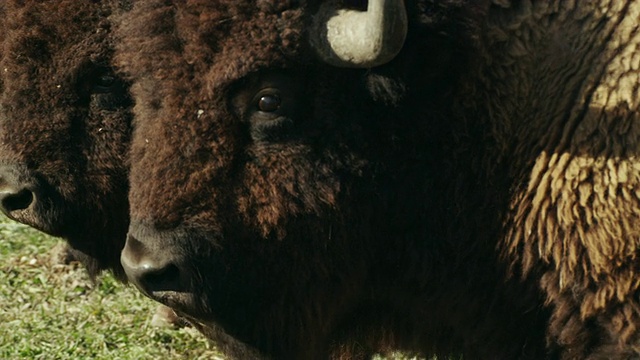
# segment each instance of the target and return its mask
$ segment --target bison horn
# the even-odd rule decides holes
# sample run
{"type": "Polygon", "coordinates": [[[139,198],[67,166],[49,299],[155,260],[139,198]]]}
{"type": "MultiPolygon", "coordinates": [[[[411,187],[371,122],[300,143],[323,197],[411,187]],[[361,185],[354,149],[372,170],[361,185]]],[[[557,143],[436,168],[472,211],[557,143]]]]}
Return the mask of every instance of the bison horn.
{"type": "Polygon", "coordinates": [[[381,65],[390,61],[397,55],[403,46],[407,32],[408,23],[404,0],[369,0],[367,11],[350,10],[337,8],[334,1],[325,2],[314,17],[312,31],[310,35],[310,42],[322,60],[331,65],[341,67],[369,68],[381,65]]]}

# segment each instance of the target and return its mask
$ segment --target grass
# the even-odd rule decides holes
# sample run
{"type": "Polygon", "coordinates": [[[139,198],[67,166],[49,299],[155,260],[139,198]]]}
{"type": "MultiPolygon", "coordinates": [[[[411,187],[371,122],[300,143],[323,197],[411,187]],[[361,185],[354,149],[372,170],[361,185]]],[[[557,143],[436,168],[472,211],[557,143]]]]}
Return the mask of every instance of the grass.
{"type": "Polygon", "coordinates": [[[188,327],[177,329],[152,327],[149,322],[158,304],[143,296],[134,288],[120,284],[112,276],[105,274],[94,284],[88,277],[84,269],[78,264],[64,265],[57,262],[51,248],[61,245],[61,241],[0,216],[0,359],[222,359],[211,344],[195,330],[188,327]]]}

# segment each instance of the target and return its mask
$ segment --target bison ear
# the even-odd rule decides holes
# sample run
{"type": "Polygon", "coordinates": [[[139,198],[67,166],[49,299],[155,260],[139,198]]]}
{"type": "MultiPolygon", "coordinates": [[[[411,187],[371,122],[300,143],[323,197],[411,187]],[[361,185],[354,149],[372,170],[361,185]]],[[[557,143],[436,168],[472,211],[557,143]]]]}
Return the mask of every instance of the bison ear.
{"type": "Polygon", "coordinates": [[[384,64],[392,60],[402,50],[408,29],[408,23],[404,0],[368,0],[367,11],[362,11],[338,8],[335,1],[329,1],[322,4],[313,19],[310,35],[310,43],[324,62],[337,67],[370,68],[384,64]]]}

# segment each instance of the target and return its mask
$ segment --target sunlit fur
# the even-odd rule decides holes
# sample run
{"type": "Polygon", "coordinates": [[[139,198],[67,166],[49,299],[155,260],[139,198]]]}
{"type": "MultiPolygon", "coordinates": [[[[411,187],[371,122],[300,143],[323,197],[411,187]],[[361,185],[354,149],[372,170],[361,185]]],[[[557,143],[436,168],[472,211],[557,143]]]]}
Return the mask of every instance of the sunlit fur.
{"type": "MultiPolygon", "coordinates": [[[[478,100],[467,112],[485,114],[478,119],[492,143],[474,163],[484,160],[483,180],[498,187],[506,202],[501,205],[501,231],[497,248],[505,263],[511,264],[514,273],[540,286],[552,311],[548,332],[549,347],[560,347],[562,359],[627,359],[640,357],[640,269],[638,259],[640,248],[640,91],[640,33],[638,26],[640,3],[636,1],[602,1],[588,2],[543,1],[497,1],[484,34],[486,63],[467,95],[478,100]]],[[[487,198],[486,204],[495,205],[487,198]]]]}

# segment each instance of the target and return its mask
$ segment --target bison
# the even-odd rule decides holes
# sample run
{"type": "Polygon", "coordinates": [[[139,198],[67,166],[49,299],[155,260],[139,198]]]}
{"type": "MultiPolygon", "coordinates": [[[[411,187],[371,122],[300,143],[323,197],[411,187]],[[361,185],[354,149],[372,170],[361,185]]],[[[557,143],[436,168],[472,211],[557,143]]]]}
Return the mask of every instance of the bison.
{"type": "MultiPolygon", "coordinates": [[[[466,164],[477,168],[475,177],[482,186],[465,193],[481,200],[481,207],[470,207],[463,215],[481,219],[474,211],[489,211],[494,218],[492,226],[498,230],[496,240],[489,243],[500,255],[501,263],[510,265],[511,274],[540,288],[551,311],[547,329],[548,351],[556,351],[561,359],[627,359],[640,357],[640,226],[640,86],[640,1],[598,1],[585,2],[543,1],[495,1],[483,35],[483,59],[476,75],[459,94],[461,112],[482,131],[482,148],[466,164]]],[[[485,232],[485,225],[478,224],[459,232],[485,232]]]]}
{"type": "Polygon", "coordinates": [[[396,349],[421,354],[462,354],[467,358],[543,358],[547,353],[545,346],[546,326],[550,313],[536,282],[509,276],[509,266],[495,249],[501,238],[501,216],[505,216],[507,181],[497,177],[495,183],[480,176],[494,164],[486,154],[491,147],[491,131],[480,114],[461,112],[466,102],[480,106],[486,99],[468,89],[482,61],[489,61],[480,40],[494,7],[486,2],[456,1],[394,1],[344,2],[350,9],[340,9],[338,1],[241,0],[203,1],[151,1],[138,2],[119,22],[116,62],[133,84],[135,127],[131,156],[130,190],[131,222],[121,261],[130,280],[149,296],[185,314],[214,339],[219,329],[270,357],[290,359],[362,358],[396,349]],[[355,34],[351,40],[339,37],[343,34],[355,34]]]}
{"type": "Polygon", "coordinates": [[[273,358],[358,358],[395,348],[424,355],[458,353],[470,359],[626,359],[640,356],[640,289],[638,262],[640,226],[639,91],[640,2],[628,1],[491,1],[383,0],[363,2],[270,0],[174,1],[153,0],[137,3],[118,28],[117,64],[131,77],[136,120],[131,159],[131,222],[122,260],[127,275],[145,294],[186,314],[206,330],[219,328],[273,358]]]}
{"type": "Polygon", "coordinates": [[[128,93],[128,86],[114,71],[111,65],[112,49],[112,33],[108,15],[122,10],[119,1],[85,2],[62,0],[58,1],[8,1],[0,62],[2,84],[0,130],[0,184],[0,208],[8,217],[55,236],[65,238],[75,253],[94,275],[101,269],[110,269],[121,278],[123,274],[118,259],[124,243],[128,220],[127,192],[128,188],[126,158],[130,141],[132,101],[128,93]]]}
{"type": "MultiPolygon", "coordinates": [[[[70,0],[48,1],[11,1],[0,3],[0,91],[0,209],[10,218],[66,240],[71,254],[85,265],[93,278],[100,270],[110,270],[121,280],[126,280],[119,259],[125,240],[129,217],[127,200],[128,182],[127,158],[131,132],[131,108],[133,103],[126,84],[112,67],[113,39],[110,17],[127,9],[127,1],[115,0],[91,2],[70,0]]],[[[174,321],[174,315],[159,307],[158,320],[174,321]]]]}

